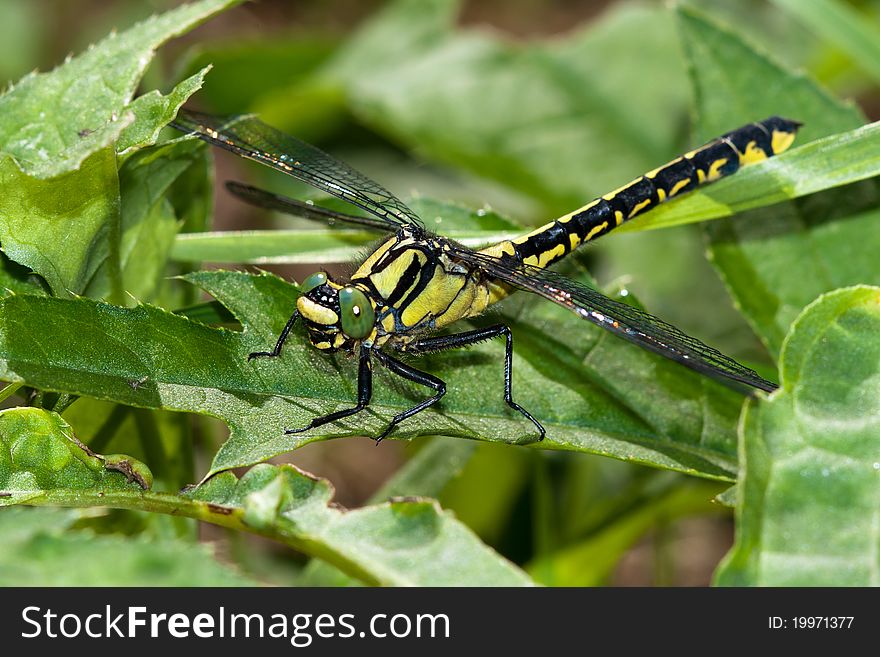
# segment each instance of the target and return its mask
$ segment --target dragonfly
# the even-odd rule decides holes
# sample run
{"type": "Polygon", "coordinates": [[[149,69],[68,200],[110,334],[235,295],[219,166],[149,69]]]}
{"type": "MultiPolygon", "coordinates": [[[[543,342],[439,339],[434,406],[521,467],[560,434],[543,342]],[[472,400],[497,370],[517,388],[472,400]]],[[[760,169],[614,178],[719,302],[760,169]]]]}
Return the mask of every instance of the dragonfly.
{"type": "Polygon", "coordinates": [[[530,292],[569,309],[578,316],[642,347],[703,374],[771,393],[778,386],[747,367],[657,317],[546,268],[575,250],[661,203],[736,172],[740,168],[782,152],[792,144],[801,123],[776,116],[735,129],[522,236],[474,250],[427,230],[418,215],[386,188],[332,156],[249,115],[225,118],[182,109],[171,125],[209,143],[292,176],[365,212],[366,216],[335,211],[241,183],[227,182],[228,191],[250,204],[316,220],[360,226],[385,233],[386,237],[364,260],[348,280],[337,280],[321,270],[303,280],[294,310],[271,350],[250,353],[248,359],[278,357],[296,322],[301,319],[311,344],[322,352],[344,352],[358,357],[357,399],[354,406],[317,417],[304,426],[284,431],[293,435],[354,415],[367,408],[372,396],[374,362],[396,375],[429,389],[433,394],[394,416],[376,440],[383,440],[402,422],[436,404],[446,393],[445,381],[400,359],[401,354],[423,354],[461,348],[502,336],[505,342],[503,399],[508,406],[531,422],[538,434],[529,441],[543,439],[546,432],[540,421],[512,399],[513,334],[505,323],[449,333],[451,324],[478,316],[517,290],[530,292]]]}

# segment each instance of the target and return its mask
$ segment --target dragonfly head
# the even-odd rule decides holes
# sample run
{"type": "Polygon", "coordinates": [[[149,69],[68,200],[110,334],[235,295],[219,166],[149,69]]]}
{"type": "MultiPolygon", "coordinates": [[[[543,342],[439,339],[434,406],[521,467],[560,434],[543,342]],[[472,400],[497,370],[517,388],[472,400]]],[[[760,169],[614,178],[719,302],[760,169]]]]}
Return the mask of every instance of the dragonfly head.
{"type": "Polygon", "coordinates": [[[366,338],[373,332],[375,321],[375,309],[369,298],[362,290],[350,285],[342,285],[330,279],[326,273],[318,272],[306,277],[301,286],[302,294],[297,301],[297,308],[304,321],[311,343],[320,350],[331,351],[353,348],[354,344],[366,338]]]}

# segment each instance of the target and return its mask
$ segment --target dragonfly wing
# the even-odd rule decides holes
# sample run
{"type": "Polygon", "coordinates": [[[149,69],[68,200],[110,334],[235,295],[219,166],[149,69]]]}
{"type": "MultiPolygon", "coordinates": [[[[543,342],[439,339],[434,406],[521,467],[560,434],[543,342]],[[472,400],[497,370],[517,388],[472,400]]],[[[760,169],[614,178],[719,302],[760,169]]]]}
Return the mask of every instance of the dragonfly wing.
{"type": "Polygon", "coordinates": [[[776,390],[779,386],[763,378],[754,371],[655,316],[631,306],[609,298],[591,287],[576,282],[556,272],[477,252],[461,247],[453,247],[453,256],[478,267],[490,276],[523,290],[537,294],[571,310],[579,316],[621,337],[702,373],[722,377],[769,392],[776,390]]]}
{"type": "Polygon", "coordinates": [[[252,205],[270,209],[312,220],[317,220],[332,223],[337,221],[349,224],[380,230],[387,231],[393,228],[388,222],[378,219],[353,215],[335,211],[285,196],[277,194],[241,183],[229,180],[225,185],[229,192],[240,199],[252,205]]]}
{"type": "Polygon", "coordinates": [[[268,125],[252,115],[232,117],[218,117],[182,109],[171,125],[181,131],[191,133],[210,143],[278,170],[365,210],[387,223],[389,231],[404,225],[422,226],[416,214],[383,186],[317,148],[268,125]]]}

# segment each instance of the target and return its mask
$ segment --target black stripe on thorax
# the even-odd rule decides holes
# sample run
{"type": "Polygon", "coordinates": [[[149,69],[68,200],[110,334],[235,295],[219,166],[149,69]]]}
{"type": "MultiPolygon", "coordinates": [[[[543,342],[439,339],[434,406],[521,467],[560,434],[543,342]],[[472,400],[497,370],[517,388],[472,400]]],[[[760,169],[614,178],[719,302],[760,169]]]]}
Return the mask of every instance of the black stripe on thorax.
{"type": "MultiPolygon", "coordinates": [[[[416,299],[421,295],[434,276],[437,275],[437,260],[429,260],[422,269],[419,277],[419,281],[402,302],[397,306],[401,313],[416,299]]],[[[451,274],[444,271],[440,276],[461,276],[461,274],[451,274]]]]}
{"type": "MultiPolygon", "coordinates": [[[[387,305],[394,306],[412,286],[423,267],[416,253],[413,253],[411,262],[410,263],[399,278],[393,290],[385,300],[387,305]]],[[[425,254],[429,257],[425,265],[426,268],[431,266],[431,258],[430,254],[425,254]]]]}
{"type": "Polygon", "coordinates": [[[369,274],[379,273],[396,261],[401,255],[407,251],[420,251],[425,254],[428,261],[436,261],[439,254],[440,250],[434,240],[403,243],[399,236],[398,242],[389,248],[387,252],[371,267],[369,274]]]}

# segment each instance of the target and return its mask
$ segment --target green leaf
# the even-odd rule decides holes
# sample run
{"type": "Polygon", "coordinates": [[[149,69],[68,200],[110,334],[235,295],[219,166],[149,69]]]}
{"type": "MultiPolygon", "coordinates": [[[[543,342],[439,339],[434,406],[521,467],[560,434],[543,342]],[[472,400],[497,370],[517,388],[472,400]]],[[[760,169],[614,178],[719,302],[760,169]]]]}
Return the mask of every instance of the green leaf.
{"type": "Polygon", "coordinates": [[[125,453],[136,459],[149,463],[154,477],[154,488],[174,492],[191,483],[195,476],[193,469],[192,442],[194,438],[190,429],[190,419],[183,414],[147,409],[134,408],[88,398],[80,398],[63,411],[63,416],[66,421],[77,428],[77,437],[93,451],[104,452],[125,453]]]}
{"type": "MultiPolygon", "coordinates": [[[[46,280],[55,295],[82,294],[99,269],[101,293],[122,302],[124,285],[121,258],[120,194],[115,152],[149,145],[187,97],[200,86],[205,70],[180,83],[167,97],[155,91],[130,102],[155,49],[168,39],[183,33],[231,4],[236,0],[204,0],[152,18],[119,35],[115,34],[49,73],[30,75],[0,97],[0,244],[8,257],[34,270],[46,280]]],[[[160,222],[161,207],[152,214],[160,222]]]]}
{"type": "MultiPolygon", "coordinates": [[[[370,497],[370,502],[379,503],[398,497],[437,497],[452,479],[461,473],[478,446],[476,442],[436,437],[428,440],[426,445],[421,446],[417,454],[408,461],[370,497]]],[[[321,560],[313,560],[304,568],[299,584],[306,586],[334,586],[351,585],[357,581],[321,560]]]]}
{"type": "Polygon", "coordinates": [[[459,6],[458,0],[430,0],[418,2],[411,0],[399,0],[390,4],[371,18],[345,45],[344,49],[334,57],[331,67],[336,75],[351,80],[369,70],[381,70],[399,65],[400,60],[419,52],[429,51],[445,43],[454,25],[459,6]]]}
{"type": "Polygon", "coordinates": [[[153,477],[145,465],[132,459],[128,460],[131,476],[124,476],[117,465],[121,459],[100,456],[93,453],[75,438],[71,426],[57,414],[37,408],[26,407],[0,410],[0,492],[0,506],[25,502],[45,491],[59,489],[75,496],[79,490],[94,489],[105,492],[118,491],[142,492],[144,485],[149,486],[153,477]]]}
{"type": "Polygon", "coordinates": [[[252,586],[258,583],[245,578],[234,570],[217,562],[208,546],[167,539],[158,540],[94,534],[88,531],[71,531],[71,525],[78,519],[77,511],[43,508],[0,508],[0,586],[252,586]]]}
{"type": "Polygon", "coordinates": [[[171,254],[174,260],[182,262],[206,262],[253,264],[283,264],[348,263],[367,246],[376,241],[377,233],[357,230],[309,229],[292,230],[251,230],[186,233],[176,236],[171,254]]]}
{"type": "Polygon", "coordinates": [[[81,163],[79,169],[47,181],[31,177],[21,172],[10,156],[0,156],[0,242],[6,255],[16,262],[31,268],[45,279],[55,295],[64,296],[82,292],[91,278],[104,262],[108,268],[108,283],[114,282],[119,293],[118,254],[112,253],[117,240],[120,209],[116,155],[110,147],[94,153],[81,163]]]}
{"type": "MultiPolygon", "coordinates": [[[[176,260],[186,262],[204,261],[230,263],[272,264],[315,263],[346,263],[362,255],[365,247],[375,244],[382,232],[343,228],[339,229],[300,229],[290,230],[205,232],[182,234],[177,237],[171,255],[176,260]]],[[[443,235],[470,247],[480,247],[522,234],[523,230],[495,212],[484,209],[475,211],[452,203],[443,203],[429,199],[418,197],[409,202],[410,207],[435,230],[442,231],[443,235]]],[[[351,206],[321,199],[320,206],[351,212],[351,206]]]]}
{"type": "MultiPolygon", "coordinates": [[[[226,472],[183,497],[146,491],[136,482],[127,479],[121,466],[123,459],[137,475],[148,477],[143,465],[129,458],[97,457],[74,438],[70,426],[57,414],[32,407],[0,410],[0,506],[19,504],[89,507],[96,506],[152,511],[193,518],[267,536],[329,562],[351,575],[371,583],[391,585],[527,585],[531,582],[521,571],[487,549],[468,529],[430,500],[398,501],[347,512],[331,504],[333,490],[329,483],[290,467],[256,466],[240,480],[226,472]]],[[[120,569],[134,569],[144,550],[136,546],[133,566],[127,560],[120,569]]],[[[73,549],[81,548],[76,539],[71,538],[73,549]]]]}
{"type": "Polygon", "coordinates": [[[77,169],[90,156],[117,142],[135,119],[146,124],[132,127],[120,142],[123,149],[154,138],[171,106],[179,104],[200,85],[201,74],[182,83],[165,100],[153,94],[129,104],[156,49],[168,40],[185,33],[217,13],[235,4],[239,0],[201,0],[150,18],[119,34],[113,33],[93,47],[50,72],[28,75],[0,97],[0,151],[12,156],[26,175],[43,179],[52,178],[77,169]]]}
{"type": "Polygon", "coordinates": [[[880,81],[880,31],[870,18],[844,2],[837,0],[812,0],[808,2],[799,2],[795,0],[773,0],[773,3],[787,11],[817,34],[824,38],[849,55],[853,63],[872,75],[876,81],[880,81]]]}
{"type": "Polygon", "coordinates": [[[518,505],[528,489],[534,470],[537,455],[521,449],[512,449],[507,446],[489,443],[478,444],[459,475],[449,480],[438,497],[442,506],[451,511],[478,534],[487,543],[495,545],[502,544],[504,535],[514,521],[518,505]]]}
{"type": "Polygon", "coordinates": [[[32,273],[29,269],[14,262],[0,251],[0,295],[4,296],[10,293],[21,294],[46,294],[46,289],[40,278],[32,273]]]}
{"type": "MultiPolygon", "coordinates": [[[[790,324],[801,309],[821,293],[837,287],[864,282],[880,282],[880,262],[875,256],[880,246],[878,226],[880,197],[875,181],[871,180],[742,214],[735,219],[712,222],[705,226],[710,239],[710,256],[740,308],[773,355],[777,354],[790,324]]],[[[695,89],[698,139],[703,140],[750,120],[776,114],[804,121],[800,137],[807,141],[853,130],[864,122],[855,107],[839,102],[803,74],[791,73],[729,31],[690,9],[678,8],[679,23],[695,89]]],[[[869,126],[849,134],[858,138],[833,161],[824,162],[823,145],[833,145],[834,139],[808,145],[778,159],[784,163],[816,148],[816,169],[849,168],[842,159],[851,149],[854,162],[861,159],[861,137],[870,136],[863,144],[870,148],[877,126],[869,126]]],[[[748,168],[731,179],[750,176],[748,168]]],[[[764,168],[770,173],[773,160],[764,168]]]]}
{"type": "Polygon", "coordinates": [[[737,485],[733,485],[719,493],[713,500],[720,505],[727,507],[734,508],[736,504],[737,490],[737,485]]]}
{"type": "Polygon", "coordinates": [[[404,0],[390,4],[361,30],[324,72],[326,78],[345,87],[352,110],[360,120],[436,161],[450,163],[532,196],[554,211],[564,212],[654,166],[676,150],[676,125],[646,121],[643,107],[650,106],[665,116],[682,112],[686,86],[668,13],[658,8],[629,5],[614,8],[588,28],[549,43],[511,45],[490,32],[454,29],[454,16],[459,3],[453,0],[404,0]],[[632,34],[639,34],[640,66],[632,67],[632,34]]]}
{"type": "Polygon", "coordinates": [[[213,324],[218,325],[222,324],[235,325],[239,324],[235,318],[223,305],[216,301],[209,301],[191,305],[183,308],[176,309],[175,314],[183,316],[202,324],[213,324]]]}
{"type": "MultiPolygon", "coordinates": [[[[280,360],[247,362],[247,354],[273,344],[292,309],[298,290],[273,276],[226,272],[204,272],[187,276],[228,307],[244,326],[241,332],[211,328],[147,305],[126,309],[83,299],[69,301],[17,296],[0,301],[0,378],[44,389],[60,390],[136,406],[196,412],[221,417],[231,428],[230,438],[216,455],[211,472],[254,463],[323,438],[347,435],[377,435],[389,417],[424,397],[423,392],[379,374],[370,411],[302,435],[284,435],[283,428],[303,426],[314,416],[352,404],[356,375],[350,359],[321,355],[302,337],[290,339],[280,360]]],[[[734,467],[734,430],[742,396],[678,365],[648,353],[588,325],[566,310],[542,302],[527,306],[508,303],[523,316],[507,315],[517,340],[513,387],[517,399],[547,425],[548,437],[539,447],[594,452],[712,477],[728,478],[734,467]],[[577,341],[564,341],[568,335],[580,336],[577,341]]],[[[529,427],[502,403],[503,345],[494,343],[425,359],[425,368],[448,381],[449,394],[437,410],[423,412],[394,431],[397,438],[438,433],[511,443],[528,436],[529,427]]]]}
{"type": "MultiPolygon", "coordinates": [[[[148,492],[129,482],[118,472],[112,472],[71,438],[69,426],[56,414],[31,408],[0,411],[0,505],[18,504],[86,507],[95,506],[142,510],[188,517],[266,536],[324,560],[365,582],[388,585],[528,585],[532,583],[521,571],[481,544],[474,534],[431,500],[396,501],[348,512],[331,503],[333,491],[329,483],[288,466],[256,466],[239,480],[230,473],[221,474],[185,496],[148,492]]],[[[83,577],[110,564],[123,573],[129,569],[139,576],[140,562],[151,555],[144,543],[135,542],[127,559],[99,561],[83,577]]],[[[52,560],[71,552],[81,557],[84,541],[68,535],[52,560]]],[[[98,547],[108,552],[125,548],[125,542],[108,541],[98,547]]]]}
{"type": "Polygon", "coordinates": [[[622,553],[633,545],[649,530],[660,522],[668,522],[680,517],[723,512],[723,507],[712,503],[712,498],[720,490],[717,484],[690,481],[684,484],[679,481],[663,490],[655,491],[651,499],[609,520],[608,524],[585,539],[538,558],[526,566],[527,571],[537,582],[550,586],[558,585],[573,586],[597,586],[603,584],[618,564],[622,553]]]}
{"type": "Polygon", "coordinates": [[[201,71],[179,83],[168,95],[163,95],[155,89],[133,100],[128,107],[134,115],[134,120],[121,133],[116,143],[116,151],[123,154],[132,150],[156,143],[160,132],[176,115],[178,110],[189,97],[199,90],[210,67],[205,67],[201,71]]]}
{"type": "Polygon", "coordinates": [[[761,119],[775,114],[803,122],[797,139],[804,142],[858,127],[865,121],[855,105],[842,103],[805,74],[788,71],[759,48],[747,42],[738,34],[718,24],[702,13],[681,4],[675,11],[690,73],[696,105],[696,141],[702,143],[746,122],[761,119]]]}
{"type": "Polygon", "coordinates": [[[879,584],[876,550],[880,535],[876,520],[880,481],[880,404],[880,345],[876,338],[880,329],[880,287],[858,286],[828,293],[806,308],[793,325],[783,347],[781,359],[782,388],[768,400],[750,403],[741,426],[742,454],[737,510],[737,534],[735,546],[718,571],[717,582],[723,585],[798,586],[875,586],[879,584]]]}
{"type": "Polygon", "coordinates": [[[394,497],[413,496],[438,497],[450,481],[461,474],[477,447],[475,442],[434,438],[421,447],[417,454],[408,460],[370,499],[375,502],[383,501],[394,497]]]}
{"type": "Polygon", "coordinates": [[[252,469],[239,482],[229,472],[219,475],[197,490],[193,496],[196,501],[236,508],[244,524],[259,532],[278,532],[287,538],[289,543],[335,565],[367,582],[388,585],[441,585],[448,586],[513,585],[531,585],[530,580],[518,569],[481,544],[474,534],[431,500],[400,500],[349,511],[328,506],[333,494],[332,488],[326,480],[316,479],[289,466],[275,467],[262,464],[252,469]]]}
{"type": "Polygon", "coordinates": [[[207,66],[213,66],[210,84],[200,93],[200,100],[215,113],[222,115],[256,112],[266,122],[290,133],[313,139],[324,129],[334,126],[344,109],[344,92],[336,86],[323,84],[312,75],[327,59],[338,45],[338,39],[330,35],[316,35],[314,30],[275,34],[261,34],[258,39],[233,40],[227,37],[217,43],[198,44],[182,68],[189,75],[207,66]]]}
{"type": "MultiPolygon", "coordinates": [[[[193,168],[202,167],[206,150],[193,140],[179,139],[139,151],[126,159],[119,171],[121,198],[121,233],[119,241],[122,286],[127,293],[136,299],[150,299],[166,274],[166,263],[176,235],[184,217],[179,219],[168,196],[173,185],[193,168]]],[[[91,281],[86,291],[88,296],[103,297],[109,293],[110,279],[101,269],[91,281]]]]}

